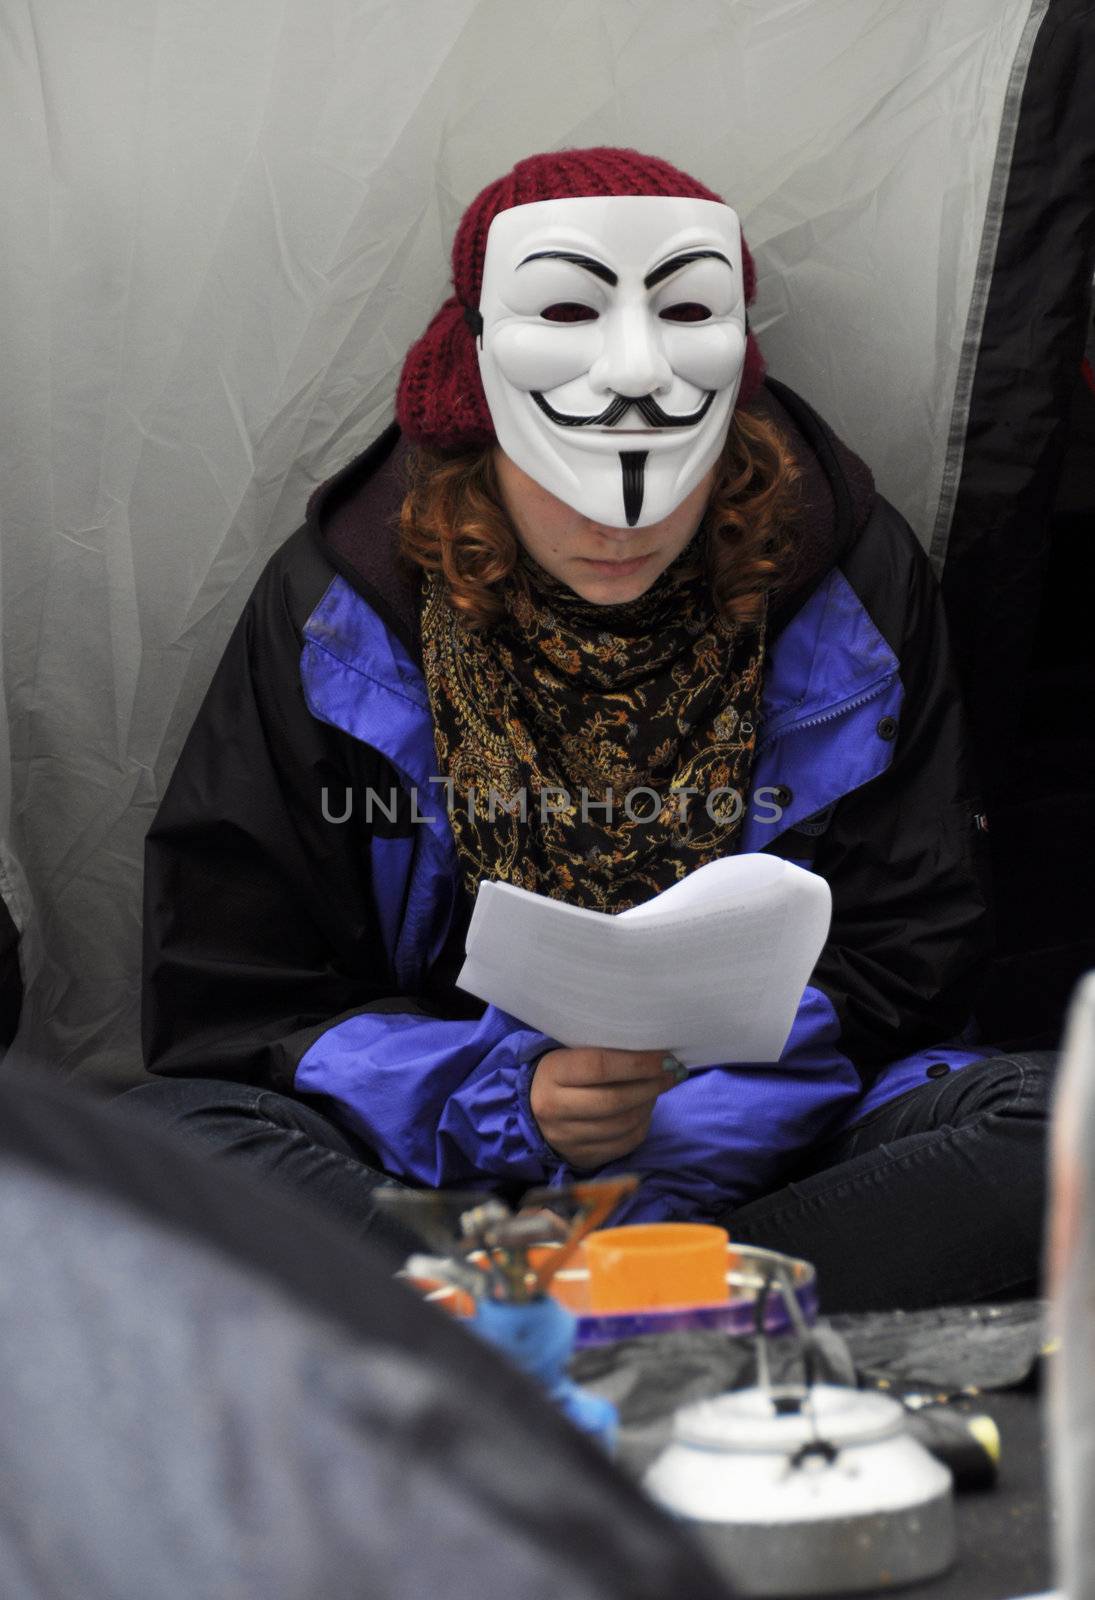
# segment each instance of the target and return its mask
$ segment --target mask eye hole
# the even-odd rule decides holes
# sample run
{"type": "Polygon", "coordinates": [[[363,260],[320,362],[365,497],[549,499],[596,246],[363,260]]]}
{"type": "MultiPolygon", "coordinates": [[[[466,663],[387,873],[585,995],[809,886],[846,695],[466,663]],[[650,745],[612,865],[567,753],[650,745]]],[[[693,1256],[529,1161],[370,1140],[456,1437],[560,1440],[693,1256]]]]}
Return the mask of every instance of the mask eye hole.
{"type": "Polygon", "coordinates": [[[708,320],[712,313],[707,306],[697,302],[681,302],[664,308],[659,313],[660,319],[676,322],[698,322],[708,320]]]}
{"type": "Polygon", "coordinates": [[[558,302],[550,305],[542,310],[540,314],[542,319],[555,322],[582,322],[596,320],[598,315],[597,311],[589,306],[574,302],[558,302]]]}

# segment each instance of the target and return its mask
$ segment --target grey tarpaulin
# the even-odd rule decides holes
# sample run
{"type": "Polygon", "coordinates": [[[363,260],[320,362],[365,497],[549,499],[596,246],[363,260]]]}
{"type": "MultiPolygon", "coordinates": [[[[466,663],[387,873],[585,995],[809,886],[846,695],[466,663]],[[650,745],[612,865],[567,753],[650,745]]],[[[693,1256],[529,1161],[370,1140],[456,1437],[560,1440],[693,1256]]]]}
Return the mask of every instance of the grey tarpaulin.
{"type": "Polygon", "coordinates": [[[7,1600],[357,1600],[544,1600],[724,1600],[725,1590],[689,1541],[515,1368],[390,1276],[388,1265],[318,1214],[149,1134],[137,1141],[127,1118],[39,1075],[0,1077],[0,1391],[0,1459],[0,1591],[7,1600]]]}

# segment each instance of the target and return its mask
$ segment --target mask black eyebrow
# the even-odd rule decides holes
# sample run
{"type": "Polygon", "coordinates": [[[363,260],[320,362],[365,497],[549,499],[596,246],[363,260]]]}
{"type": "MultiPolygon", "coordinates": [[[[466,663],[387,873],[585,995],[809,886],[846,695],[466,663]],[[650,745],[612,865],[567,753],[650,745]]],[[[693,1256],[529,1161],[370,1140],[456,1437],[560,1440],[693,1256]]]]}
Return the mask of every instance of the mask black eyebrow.
{"type": "Polygon", "coordinates": [[[713,259],[722,261],[733,271],[730,261],[722,252],[712,249],[696,249],[673,256],[652,270],[644,279],[644,288],[651,289],[684,266],[694,261],[704,259],[713,259]]]}
{"type": "Polygon", "coordinates": [[[529,255],[517,265],[520,267],[538,259],[556,259],[566,261],[582,268],[611,286],[616,286],[618,282],[617,274],[603,263],[595,259],[579,253],[560,250],[546,250],[529,255]]]}

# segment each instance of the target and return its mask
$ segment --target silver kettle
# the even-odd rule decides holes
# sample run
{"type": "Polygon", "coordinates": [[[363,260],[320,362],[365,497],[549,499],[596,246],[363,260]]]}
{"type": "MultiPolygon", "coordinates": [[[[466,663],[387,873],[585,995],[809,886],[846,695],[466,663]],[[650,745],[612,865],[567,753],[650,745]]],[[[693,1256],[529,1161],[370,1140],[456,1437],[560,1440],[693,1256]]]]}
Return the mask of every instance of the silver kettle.
{"type": "Polygon", "coordinates": [[[673,1439],[643,1478],[651,1497],[691,1527],[741,1595],[775,1597],[845,1594],[920,1581],[947,1570],[956,1556],[952,1476],[906,1429],[903,1407],[884,1395],[829,1384],[761,1385],[683,1407],[675,1415],[673,1439]]]}

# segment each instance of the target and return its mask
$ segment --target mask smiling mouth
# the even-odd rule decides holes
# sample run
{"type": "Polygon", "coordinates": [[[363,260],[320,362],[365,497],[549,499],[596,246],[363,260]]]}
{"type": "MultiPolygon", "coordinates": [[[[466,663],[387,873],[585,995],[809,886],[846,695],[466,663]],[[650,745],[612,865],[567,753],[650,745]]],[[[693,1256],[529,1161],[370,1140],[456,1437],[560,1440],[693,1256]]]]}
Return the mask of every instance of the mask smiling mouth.
{"type": "MultiPolygon", "coordinates": [[[[715,391],[708,391],[699,407],[691,413],[675,416],[668,414],[650,394],[640,397],[617,395],[602,412],[591,416],[576,416],[562,413],[553,408],[540,391],[530,391],[532,400],[550,420],[563,427],[613,427],[632,406],[636,408],[650,428],[658,429],[679,428],[695,426],[706,416],[715,396],[715,391]]],[[[620,429],[621,433],[636,431],[620,429]]]]}

